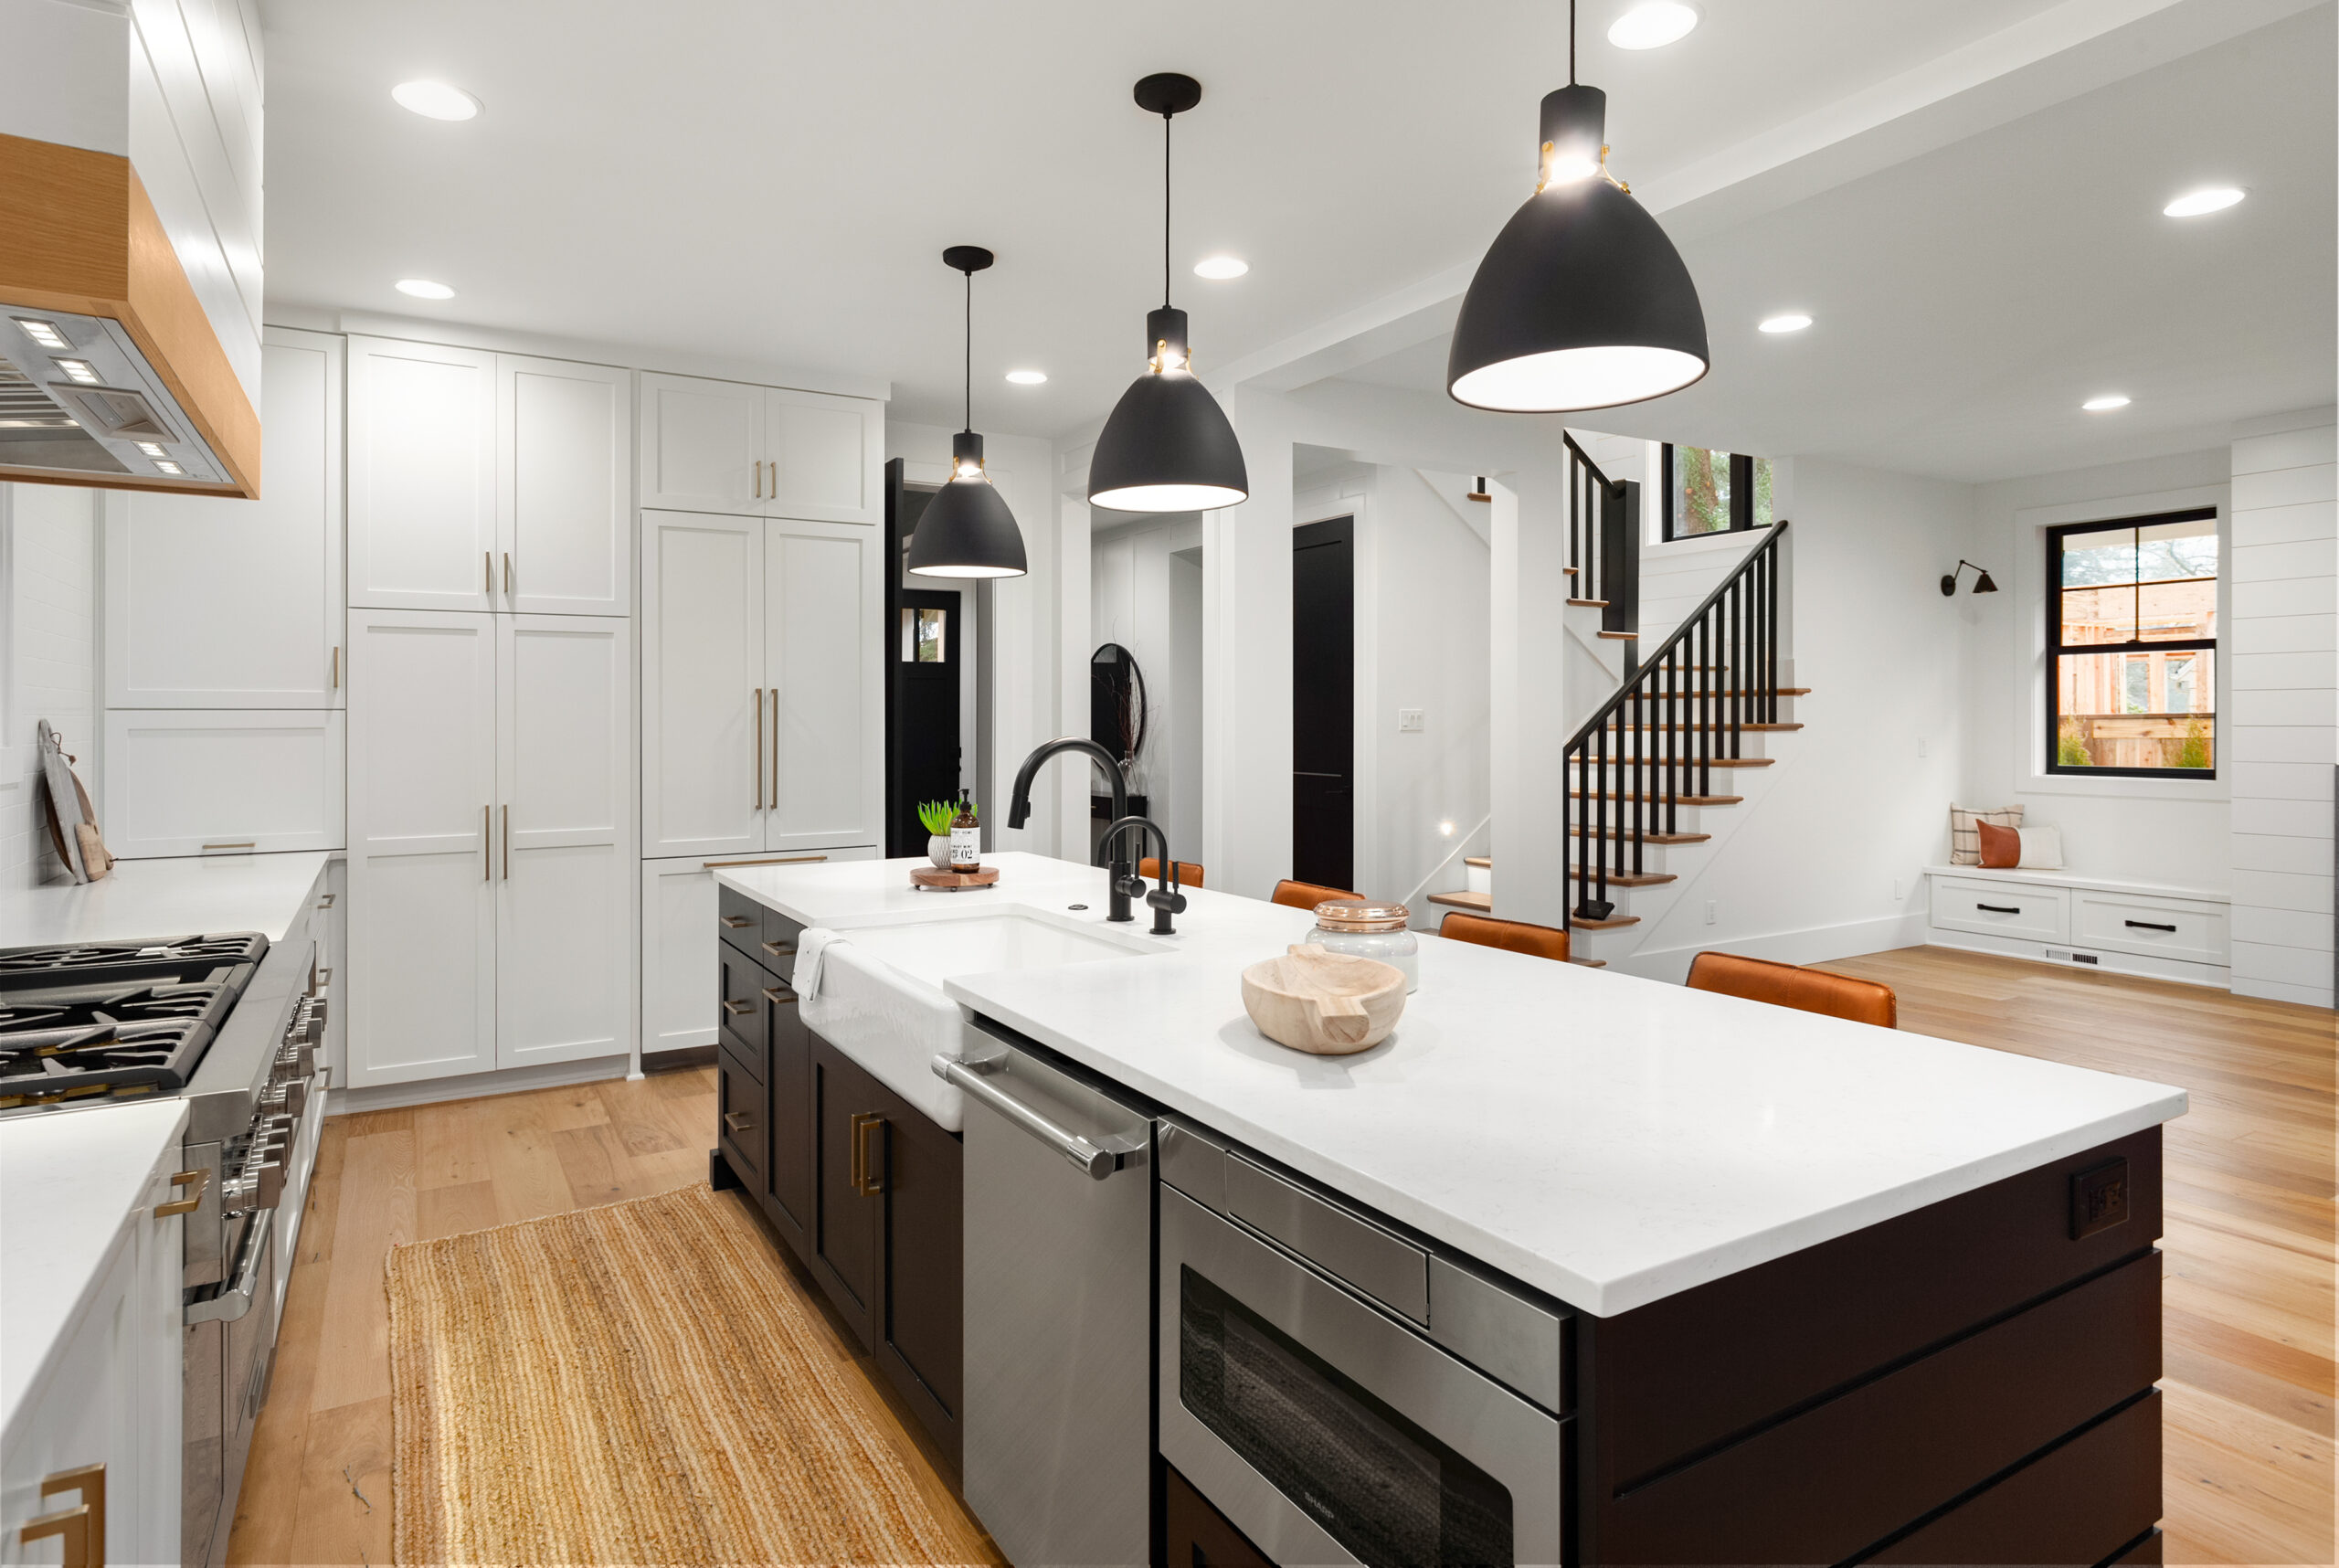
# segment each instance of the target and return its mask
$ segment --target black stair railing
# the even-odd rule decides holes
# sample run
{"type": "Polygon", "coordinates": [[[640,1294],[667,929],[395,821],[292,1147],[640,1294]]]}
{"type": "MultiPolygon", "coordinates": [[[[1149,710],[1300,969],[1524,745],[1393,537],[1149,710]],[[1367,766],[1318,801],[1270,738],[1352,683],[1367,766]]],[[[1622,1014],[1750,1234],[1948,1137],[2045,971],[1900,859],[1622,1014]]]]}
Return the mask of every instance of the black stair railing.
{"type": "Polygon", "coordinates": [[[1569,461],[1569,546],[1567,565],[1573,574],[1572,602],[1598,604],[1602,609],[1602,630],[1626,641],[1625,665],[1628,673],[1634,664],[1629,640],[1637,634],[1640,492],[1638,482],[1611,481],[1572,436],[1562,432],[1569,461]]]}
{"type": "Polygon", "coordinates": [[[1781,546],[1790,524],[1779,521],[1665,641],[1645,657],[1563,748],[1562,829],[1572,887],[1565,925],[1607,921],[1614,911],[1608,889],[1613,877],[1643,875],[1649,836],[1678,833],[1680,808],[1709,801],[1716,758],[1741,758],[1745,727],[1779,722],[1779,597],[1781,546]]]}

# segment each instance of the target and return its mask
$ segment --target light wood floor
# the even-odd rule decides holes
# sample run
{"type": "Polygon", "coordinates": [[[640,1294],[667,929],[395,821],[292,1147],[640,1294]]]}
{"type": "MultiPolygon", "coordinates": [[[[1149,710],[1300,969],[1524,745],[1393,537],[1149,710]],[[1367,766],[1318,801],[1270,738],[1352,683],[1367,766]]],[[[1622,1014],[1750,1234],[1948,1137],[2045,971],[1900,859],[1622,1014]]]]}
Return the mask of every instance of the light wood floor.
{"type": "MultiPolygon", "coordinates": [[[[273,1384],[256,1430],[228,1552],[232,1564],[390,1563],[391,1420],[385,1264],[391,1246],[642,1196],[705,1180],[715,1092],[711,1066],[548,1090],[332,1118],[327,1120],[289,1290],[273,1384]]],[[[829,1324],[834,1355],[855,1371],[873,1422],[896,1446],[945,1522],[963,1532],[962,1563],[1004,1563],[867,1359],[858,1354],[810,1278],[791,1266],[789,1277],[829,1324]]]]}
{"type": "Polygon", "coordinates": [[[1893,986],[1902,1029],[2181,1086],[2190,1092],[2190,1112],[2164,1130],[2164,1499],[2170,1563],[2333,1563],[2334,1076],[2339,1022],[2331,1012],[1935,948],[1918,947],[1820,966],[1893,986]]]}
{"type": "MultiPolygon", "coordinates": [[[[1894,986],[1904,1029],[2184,1086],[2193,1108],[2166,1132],[2164,1333],[2165,1500],[2171,1563],[2333,1563],[2334,1068],[2339,1035],[2332,1012],[1931,948],[1879,954],[1825,966],[1894,986]]],[[[274,1384],[259,1421],[229,1553],[235,1563],[388,1563],[390,1420],[383,1265],[391,1245],[669,1190],[704,1177],[714,1094],[711,1069],[330,1119],[291,1280],[274,1384]]],[[[947,1518],[964,1524],[967,1563],[1000,1561],[877,1377],[832,1320],[836,1355],[859,1369],[871,1408],[947,1518]]],[[[799,1273],[797,1285],[827,1311],[818,1291],[799,1273]]]]}

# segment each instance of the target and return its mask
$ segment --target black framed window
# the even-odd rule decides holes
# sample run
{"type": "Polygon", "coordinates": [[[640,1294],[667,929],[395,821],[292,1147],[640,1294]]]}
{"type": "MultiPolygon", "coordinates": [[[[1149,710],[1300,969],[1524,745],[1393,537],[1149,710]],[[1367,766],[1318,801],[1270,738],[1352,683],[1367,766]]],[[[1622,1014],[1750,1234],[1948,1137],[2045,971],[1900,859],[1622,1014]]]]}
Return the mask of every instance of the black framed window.
{"type": "Polygon", "coordinates": [[[2217,609],[2220,554],[2216,511],[2199,510],[2051,528],[2047,535],[2048,698],[2047,770],[2052,774],[2215,778],[2217,609]]]}
{"type": "Polygon", "coordinates": [[[1772,461],[1745,454],[1666,443],[1662,449],[1664,508],[1662,539],[1668,541],[1712,534],[1769,526],[1773,520],[1772,461]]]}

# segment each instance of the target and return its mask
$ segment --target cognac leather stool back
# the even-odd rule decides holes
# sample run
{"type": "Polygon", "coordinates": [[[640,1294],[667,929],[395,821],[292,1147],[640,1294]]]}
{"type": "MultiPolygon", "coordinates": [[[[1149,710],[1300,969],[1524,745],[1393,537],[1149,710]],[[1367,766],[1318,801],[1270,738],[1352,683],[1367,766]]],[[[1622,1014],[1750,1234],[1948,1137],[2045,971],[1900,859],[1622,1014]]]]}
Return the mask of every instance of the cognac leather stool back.
{"type": "Polygon", "coordinates": [[[1455,911],[1445,915],[1437,932],[1442,937],[1564,962],[1570,958],[1569,933],[1560,928],[1455,911]]]}
{"type": "MultiPolygon", "coordinates": [[[[1176,878],[1180,887],[1201,887],[1204,885],[1204,867],[1197,863],[1177,861],[1176,865],[1176,878]]],[[[1158,881],[1161,875],[1159,857],[1145,857],[1138,862],[1138,874],[1142,877],[1158,881]]]]}
{"type": "Polygon", "coordinates": [[[1286,879],[1278,883],[1272,895],[1272,902],[1312,912],[1318,904],[1333,900],[1362,902],[1361,895],[1348,890],[1286,879]]]}
{"type": "Polygon", "coordinates": [[[1897,1000],[1891,989],[1881,984],[1782,963],[1707,950],[1694,959],[1687,982],[1688,987],[1889,1028],[1897,1027],[1897,1000]]]}

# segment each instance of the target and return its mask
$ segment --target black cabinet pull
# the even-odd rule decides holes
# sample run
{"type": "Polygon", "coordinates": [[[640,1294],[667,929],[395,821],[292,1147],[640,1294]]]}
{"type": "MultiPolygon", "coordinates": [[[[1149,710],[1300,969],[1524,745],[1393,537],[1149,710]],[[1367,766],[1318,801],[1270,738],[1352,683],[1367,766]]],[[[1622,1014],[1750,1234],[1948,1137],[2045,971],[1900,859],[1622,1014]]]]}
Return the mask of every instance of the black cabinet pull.
{"type": "Polygon", "coordinates": [[[2019,906],[2001,906],[1977,903],[1976,909],[1983,911],[2016,915],[2023,913],[2019,906]]]}
{"type": "Polygon", "coordinates": [[[2148,929],[2174,934],[2178,928],[2173,924],[2163,924],[2129,919],[2124,922],[2126,927],[2133,928],[2148,929]]]}

